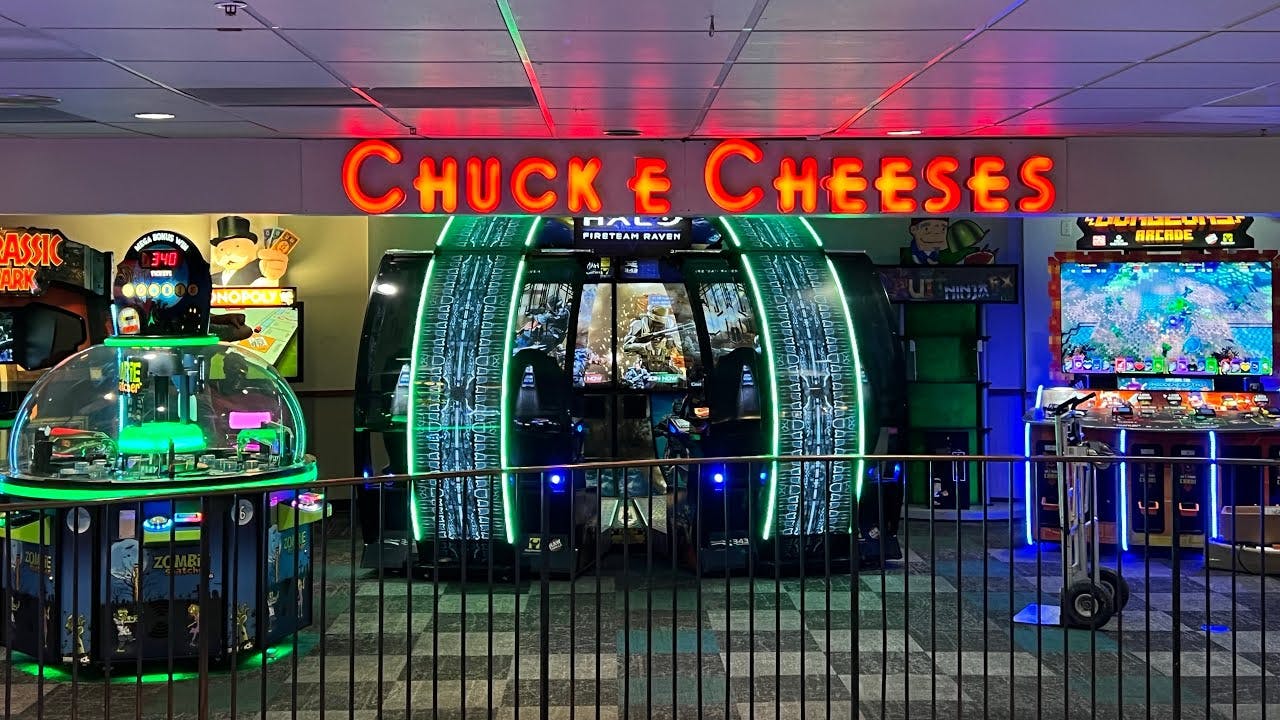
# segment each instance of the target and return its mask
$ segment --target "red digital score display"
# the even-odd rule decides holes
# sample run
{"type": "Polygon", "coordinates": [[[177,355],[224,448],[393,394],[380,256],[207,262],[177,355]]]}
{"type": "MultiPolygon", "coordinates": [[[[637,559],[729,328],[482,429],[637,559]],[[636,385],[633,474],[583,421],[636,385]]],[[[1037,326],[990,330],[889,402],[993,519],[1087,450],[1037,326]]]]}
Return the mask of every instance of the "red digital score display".
{"type": "Polygon", "coordinates": [[[146,250],[140,252],[140,264],[143,269],[159,269],[168,270],[175,269],[181,264],[182,256],[179,250],[146,250]]]}

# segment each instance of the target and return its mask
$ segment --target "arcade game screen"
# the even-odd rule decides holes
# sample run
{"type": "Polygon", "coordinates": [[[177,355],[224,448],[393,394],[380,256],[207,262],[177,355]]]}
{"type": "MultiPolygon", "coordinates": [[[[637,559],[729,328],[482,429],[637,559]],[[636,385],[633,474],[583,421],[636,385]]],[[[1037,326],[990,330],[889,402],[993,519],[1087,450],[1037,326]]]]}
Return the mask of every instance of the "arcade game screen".
{"type": "Polygon", "coordinates": [[[14,362],[14,313],[10,310],[0,310],[0,364],[14,362]]]}
{"type": "Polygon", "coordinates": [[[1209,375],[1228,374],[1271,375],[1273,363],[1271,264],[1264,262],[1148,262],[1087,264],[1065,262],[1060,265],[1061,294],[1060,301],[1062,368],[1067,373],[1191,374],[1209,375]]]}
{"type": "Polygon", "coordinates": [[[699,300],[702,305],[713,355],[716,361],[738,348],[749,347],[759,351],[759,339],[746,288],[741,283],[725,283],[704,284],[698,289],[699,300]]]}
{"type": "Polygon", "coordinates": [[[543,350],[563,368],[564,364],[572,298],[572,286],[568,283],[530,283],[525,285],[519,305],[517,318],[519,323],[513,345],[515,352],[530,348],[543,350]]]}
{"type": "Polygon", "coordinates": [[[686,384],[690,371],[696,371],[699,360],[698,342],[691,305],[686,288],[682,284],[662,283],[627,283],[617,285],[617,319],[616,332],[621,386],[632,389],[677,388],[686,384]]]}
{"type": "Polygon", "coordinates": [[[301,304],[291,306],[267,307],[216,308],[211,309],[211,322],[215,329],[224,326],[233,326],[239,335],[223,338],[221,332],[216,332],[222,339],[231,341],[261,356],[288,380],[300,378],[301,304]]]}

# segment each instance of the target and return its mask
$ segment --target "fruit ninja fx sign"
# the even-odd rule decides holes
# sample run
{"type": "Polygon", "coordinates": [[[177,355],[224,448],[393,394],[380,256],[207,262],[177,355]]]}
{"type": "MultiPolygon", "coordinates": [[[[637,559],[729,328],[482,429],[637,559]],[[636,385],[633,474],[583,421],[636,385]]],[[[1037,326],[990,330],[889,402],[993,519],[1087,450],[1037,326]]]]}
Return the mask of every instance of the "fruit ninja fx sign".
{"type": "Polygon", "coordinates": [[[0,293],[12,293],[31,292],[35,286],[35,278],[38,270],[45,267],[58,267],[64,263],[59,251],[64,239],[58,231],[15,228],[0,230],[0,293]]]}
{"type": "Polygon", "coordinates": [[[408,159],[396,145],[382,140],[366,140],[347,151],[341,167],[341,185],[352,206],[371,215],[398,211],[416,194],[418,212],[493,214],[507,201],[524,214],[544,214],[561,208],[572,214],[597,214],[603,210],[602,189],[615,198],[624,183],[638,216],[663,216],[673,212],[672,195],[704,192],[706,208],[728,213],[937,214],[960,212],[1037,214],[1051,211],[1056,201],[1055,159],[1042,153],[1011,157],[992,154],[975,155],[963,163],[958,156],[938,154],[926,158],[891,155],[864,157],[852,152],[822,158],[791,153],[766,163],[766,152],[758,143],[733,138],[715,144],[697,166],[672,168],[666,158],[638,154],[628,159],[628,168],[606,168],[603,156],[574,156],[558,162],[543,156],[510,157],[440,155],[408,159]],[[366,184],[361,173],[378,165],[395,168],[416,162],[417,174],[411,182],[366,184]],[[674,179],[699,176],[696,189],[677,187],[674,179]]]}

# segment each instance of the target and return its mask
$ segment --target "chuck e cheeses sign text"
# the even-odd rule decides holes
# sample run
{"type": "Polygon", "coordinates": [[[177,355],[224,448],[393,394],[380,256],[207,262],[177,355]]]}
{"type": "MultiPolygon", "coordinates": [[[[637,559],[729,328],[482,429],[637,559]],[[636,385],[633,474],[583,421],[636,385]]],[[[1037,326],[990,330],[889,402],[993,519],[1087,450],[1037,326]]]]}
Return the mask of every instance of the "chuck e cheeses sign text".
{"type": "Polygon", "coordinates": [[[341,186],[351,205],[365,213],[568,214],[633,213],[640,216],[796,213],[942,215],[959,213],[1038,214],[1057,211],[1061,147],[1058,141],[1005,141],[969,144],[965,141],[919,141],[892,143],[881,141],[759,141],[729,139],[721,141],[557,142],[542,144],[514,141],[473,142],[457,141],[395,143],[368,139],[348,149],[341,165],[341,186]]]}

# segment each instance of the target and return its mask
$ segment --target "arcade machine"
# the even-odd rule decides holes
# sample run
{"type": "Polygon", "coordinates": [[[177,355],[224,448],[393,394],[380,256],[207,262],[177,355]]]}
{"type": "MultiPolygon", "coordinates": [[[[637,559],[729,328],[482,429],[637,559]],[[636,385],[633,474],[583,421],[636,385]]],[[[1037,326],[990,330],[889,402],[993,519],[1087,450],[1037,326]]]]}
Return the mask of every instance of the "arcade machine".
{"type": "MultiPolygon", "coordinates": [[[[1238,251],[1228,255],[1147,255],[1103,256],[1064,252],[1051,260],[1051,291],[1056,309],[1050,329],[1063,378],[1098,395],[1080,408],[1091,438],[1104,442],[1129,459],[1098,472],[1099,514],[1103,541],[1121,546],[1205,547],[1222,538],[1221,518],[1233,509],[1280,503],[1275,477],[1265,477],[1256,465],[1178,463],[1177,458],[1280,458],[1280,395],[1263,391],[1262,379],[1273,373],[1272,288],[1274,253],[1238,251]]],[[[1029,468],[1027,541],[1059,538],[1055,463],[1029,468]]],[[[1054,455],[1051,410],[1077,393],[1073,387],[1042,388],[1026,418],[1029,455],[1054,455]]]]}
{"type": "Polygon", "coordinates": [[[408,488],[403,484],[377,481],[376,477],[408,474],[407,435],[408,401],[411,364],[410,356],[420,295],[431,258],[430,252],[395,250],[383,256],[369,294],[358,355],[355,393],[354,454],[356,475],[367,479],[357,491],[357,508],[363,544],[363,567],[401,571],[409,568],[413,554],[413,526],[410,518],[408,488]]]}
{"type": "Polygon", "coordinates": [[[18,407],[26,393],[43,372],[77,351],[101,342],[110,333],[111,319],[108,289],[111,273],[111,256],[65,238],[59,230],[28,228],[0,229],[0,318],[0,448],[8,447],[8,432],[18,407]],[[24,340],[19,344],[14,340],[19,333],[24,340]]]}
{"type": "Polygon", "coordinates": [[[213,287],[209,330],[221,341],[234,343],[247,350],[259,354],[284,378],[291,381],[301,381],[303,364],[303,303],[298,301],[295,287],[213,287]]]}
{"type": "Polygon", "coordinates": [[[281,376],[256,354],[219,342],[209,334],[209,266],[187,237],[158,230],[135,241],[117,268],[113,293],[116,335],[67,359],[36,382],[18,412],[10,446],[10,468],[1,486],[7,502],[111,500],[110,504],[5,512],[1,529],[8,561],[0,570],[6,612],[5,639],[10,648],[46,662],[116,663],[223,656],[276,643],[312,622],[312,525],[327,512],[322,496],[298,489],[317,477],[313,458],[304,454],[305,428],[297,399],[281,376]],[[160,491],[236,493],[177,501],[149,499],[160,491]]]}
{"type": "MultiPolygon", "coordinates": [[[[409,473],[467,471],[476,468],[549,468],[536,473],[508,472],[489,478],[444,478],[415,483],[408,502],[418,564],[485,563],[487,558],[541,560],[543,548],[553,548],[554,566],[572,571],[588,561],[610,525],[639,521],[674,547],[697,547],[713,563],[743,566],[751,547],[766,561],[822,560],[829,543],[835,562],[881,551],[880,528],[854,516],[853,507],[867,477],[882,477],[861,460],[804,465],[749,458],[761,456],[860,454],[874,449],[878,438],[868,438],[870,386],[884,381],[880,373],[863,373],[858,343],[879,352],[894,339],[855,333],[848,290],[807,221],[787,218],[706,219],[453,217],[441,232],[420,287],[419,311],[410,337],[392,335],[386,322],[364,341],[401,349],[411,341],[406,450],[409,473]],[[649,470],[575,472],[568,467],[578,461],[673,460],[649,470]],[[680,458],[699,457],[745,458],[718,466],[681,464],[680,458]]],[[[356,384],[392,398],[392,370],[370,363],[356,384]]],[[[886,493],[883,515],[897,523],[901,494],[886,493]]],[[[878,278],[871,278],[887,308],[878,278]]]]}

